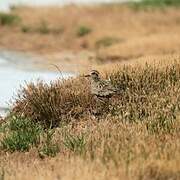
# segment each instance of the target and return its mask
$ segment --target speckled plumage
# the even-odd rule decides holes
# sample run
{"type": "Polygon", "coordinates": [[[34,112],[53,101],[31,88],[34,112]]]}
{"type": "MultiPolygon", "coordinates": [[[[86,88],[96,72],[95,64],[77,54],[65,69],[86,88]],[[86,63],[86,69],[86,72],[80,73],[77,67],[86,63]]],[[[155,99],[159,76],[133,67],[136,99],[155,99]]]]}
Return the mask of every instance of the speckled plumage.
{"type": "Polygon", "coordinates": [[[95,70],[91,71],[90,75],[87,76],[90,77],[91,83],[91,92],[92,94],[97,96],[98,97],[105,98],[109,98],[113,96],[113,95],[117,93],[118,89],[114,87],[110,81],[108,80],[104,80],[99,77],[99,72],[95,70]]]}

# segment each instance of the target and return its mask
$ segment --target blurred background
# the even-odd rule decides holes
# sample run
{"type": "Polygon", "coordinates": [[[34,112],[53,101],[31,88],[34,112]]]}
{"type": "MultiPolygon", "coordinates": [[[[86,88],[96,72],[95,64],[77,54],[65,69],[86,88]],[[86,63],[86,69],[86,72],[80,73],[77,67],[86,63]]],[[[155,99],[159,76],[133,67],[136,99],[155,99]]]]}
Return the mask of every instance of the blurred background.
{"type": "MultiPolygon", "coordinates": [[[[83,5],[81,4],[88,5],[86,4],[104,3],[121,2],[126,2],[129,0],[30,0],[32,1],[26,0],[4,0],[0,2],[0,6],[1,10],[5,10],[5,11],[9,10],[10,6],[12,6],[17,5],[15,6],[23,5],[28,6],[26,5],[36,6],[40,6],[44,5],[42,6],[57,5],[62,5],[60,6],[64,5],[73,4],[71,3],[75,4],[79,4],[83,5]]],[[[134,0],[130,0],[128,1],[132,1],[134,0]]],[[[135,0],[133,1],[137,1],[139,0],[135,0]]]]}
{"type": "Polygon", "coordinates": [[[9,108],[10,99],[25,82],[36,81],[39,79],[49,82],[57,78],[65,78],[89,71],[91,69],[102,69],[106,67],[114,67],[118,64],[124,64],[134,62],[137,58],[156,59],[171,55],[179,58],[180,46],[180,12],[178,7],[180,4],[180,0],[142,0],[140,1],[110,0],[32,0],[1,0],[0,3],[0,108],[2,113],[9,108]]]}

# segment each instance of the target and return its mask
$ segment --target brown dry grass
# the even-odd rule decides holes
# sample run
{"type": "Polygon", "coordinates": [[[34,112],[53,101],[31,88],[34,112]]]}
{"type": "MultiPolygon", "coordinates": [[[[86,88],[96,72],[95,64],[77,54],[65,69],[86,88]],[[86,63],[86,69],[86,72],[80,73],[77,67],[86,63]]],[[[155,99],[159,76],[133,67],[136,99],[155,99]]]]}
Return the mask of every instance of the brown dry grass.
{"type": "Polygon", "coordinates": [[[179,87],[180,69],[179,58],[177,57],[171,60],[171,64],[163,62],[161,64],[155,61],[151,64],[147,62],[149,64],[141,64],[122,66],[117,67],[110,72],[106,72],[106,76],[111,79],[111,81],[119,90],[119,96],[112,98],[106,103],[101,103],[90,94],[90,85],[88,80],[82,76],[75,79],[71,79],[67,80],[62,83],[62,80],[58,80],[49,84],[43,82],[33,83],[29,84],[20,91],[12,111],[16,114],[22,114],[26,117],[31,119],[36,122],[40,122],[47,127],[55,127],[64,122],[77,121],[82,118],[87,118],[96,115],[101,119],[108,114],[113,115],[117,115],[120,119],[124,119],[131,121],[138,119],[142,120],[147,118],[151,118],[155,119],[159,117],[171,119],[179,108],[179,87]]]}
{"type": "Polygon", "coordinates": [[[72,134],[77,135],[81,133],[86,133],[86,146],[87,148],[84,156],[73,152],[63,146],[64,135],[63,134],[64,129],[61,128],[56,131],[56,139],[61,145],[61,152],[54,158],[46,158],[45,160],[41,160],[38,156],[37,151],[32,149],[29,153],[18,153],[8,154],[1,153],[0,167],[5,170],[5,179],[46,179],[44,180],[57,179],[67,180],[74,179],[96,179],[94,180],[114,179],[161,180],[167,180],[171,179],[176,180],[180,179],[180,158],[179,125],[179,119],[177,119],[177,124],[174,125],[173,133],[152,134],[148,132],[145,123],[138,123],[134,124],[122,122],[112,119],[105,119],[100,122],[93,121],[81,122],[77,122],[75,126],[70,125],[66,127],[66,131],[72,134]]]}
{"type": "Polygon", "coordinates": [[[69,6],[61,8],[52,7],[44,8],[18,8],[12,11],[13,14],[16,14],[21,17],[22,21],[20,25],[8,27],[0,27],[0,47],[35,53],[40,54],[47,58],[48,60],[57,64],[64,70],[75,70],[91,68],[99,63],[105,63],[109,61],[113,62],[113,60],[119,61],[149,55],[157,55],[179,53],[180,41],[179,42],[180,22],[180,10],[175,8],[140,10],[130,9],[126,6],[116,6],[110,5],[108,6],[85,7],[79,6],[69,6]],[[91,28],[92,32],[82,37],[77,36],[77,28],[82,25],[91,28]],[[107,39],[112,38],[116,40],[114,44],[113,43],[106,47],[97,48],[97,42],[103,39],[107,39]],[[45,34],[36,31],[41,25],[44,22],[50,30],[50,33],[45,34]],[[36,30],[23,33],[22,31],[23,26],[36,30]],[[68,66],[69,61],[73,65],[72,67],[68,66]],[[97,57],[101,61],[97,61],[97,57]]]}

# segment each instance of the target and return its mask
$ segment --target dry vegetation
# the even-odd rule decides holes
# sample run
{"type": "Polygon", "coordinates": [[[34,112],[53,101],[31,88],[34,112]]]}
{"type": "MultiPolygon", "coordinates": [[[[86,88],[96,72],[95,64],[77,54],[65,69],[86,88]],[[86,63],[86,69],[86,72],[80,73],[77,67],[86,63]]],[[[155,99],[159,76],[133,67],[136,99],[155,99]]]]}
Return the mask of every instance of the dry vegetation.
{"type": "Polygon", "coordinates": [[[62,7],[64,8],[50,7],[35,8],[21,7],[13,8],[11,14],[18,16],[21,20],[20,22],[11,26],[4,25],[0,27],[0,47],[27,52],[31,52],[43,56],[52,63],[53,62],[61,67],[62,70],[71,70],[73,71],[86,70],[99,64],[109,62],[109,61],[114,62],[150,55],[162,55],[166,54],[179,53],[180,42],[180,38],[179,34],[180,30],[180,12],[178,8],[173,7],[157,9],[142,9],[130,8],[126,6],[112,4],[92,7],[72,6],[62,7]],[[72,66],[67,65],[71,62],[72,66]]]}
{"type": "Polygon", "coordinates": [[[180,180],[180,174],[180,58],[179,54],[180,40],[179,34],[180,30],[180,10],[175,8],[151,9],[134,9],[123,6],[112,6],[86,7],[78,7],[70,6],[62,8],[43,8],[39,9],[33,8],[15,8],[12,12],[21,18],[21,23],[2,26],[0,30],[0,46],[13,49],[41,54],[47,57],[56,57],[54,62],[61,64],[67,61],[67,57],[63,53],[71,54],[70,51],[78,53],[68,58],[68,63],[78,63],[81,68],[84,64],[86,68],[94,66],[100,70],[104,78],[109,78],[115,86],[119,87],[121,93],[105,103],[99,101],[90,94],[88,80],[81,76],[67,80],[57,80],[49,84],[42,82],[28,84],[20,90],[10,114],[0,126],[0,180],[9,179],[38,179],[48,180],[52,179],[73,180],[85,179],[94,180],[116,179],[131,180],[180,180]],[[124,60],[120,64],[112,66],[102,66],[103,63],[110,61],[118,62],[124,60]],[[87,56],[81,52],[85,50],[93,53],[87,56]]]}
{"type": "Polygon", "coordinates": [[[121,88],[121,95],[115,97],[105,104],[94,99],[88,91],[88,81],[81,77],[65,81],[63,83],[58,80],[49,85],[43,82],[36,84],[29,84],[21,90],[7,123],[1,126],[1,159],[0,163],[2,171],[2,176],[6,179],[104,179],[123,179],[164,180],[169,179],[178,180],[180,177],[180,140],[180,118],[179,114],[180,110],[179,98],[180,82],[179,84],[180,70],[179,57],[173,58],[172,62],[165,62],[165,59],[161,59],[161,63],[156,61],[152,64],[144,64],[121,66],[107,73],[112,82],[121,88]],[[54,129],[48,129],[50,128],[57,127],[54,129]]]}
{"type": "Polygon", "coordinates": [[[180,161],[179,157],[180,154],[179,131],[178,127],[175,123],[173,127],[173,132],[169,133],[162,133],[153,134],[147,130],[146,123],[128,123],[122,122],[116,119],[108,118],[99,122],[95,121],[81,122],[77,122],[74,128],[72,124],[65,128],[61,128],[57,131],[56,140],[60,146],[60,153],[54,158],[48,158],[41,160],[36,150],[32,149],[27,153],[17,153],[9,154],[1,153],[1,159],[0,163],[5,173],[5,179],[48,179],[46,180],[55,179],[94,179],[98,180],[105,179],[133,179],[141,180],[139,179],[148,180],[170,180],[168,179],[178,180],[180,176],[180,161]],[[79,149],[71,149],[71,147],[63,145],[66,138],[64,131],[71,134],[76,138],[84,133],[85,140],[85,144],[82,149],[82,153],[79,149]]]}
{"type": "Polygon", "coordinates": [[[99,101],[90,94],[89,82],[83,76],[76,79],[71,79],[63,82],[60,80],[53,82],[49,85],[43,82],[33,83],[29,84],[21,90],[14,106],[13,111],[15,114],[22,115],[27,118],[29,118],[36,122],[39,122],[46,127],[54,127],[58,126],[63,122],[67,122],[77,121],[83,118],[87,118],[93,115],[97,116],[101,119],[108,115],[118,116],[121,119],[125,119],[128,121],[132,121],[141,120],[149,118],[157,119],[161,118],[165,119],[168,118],[169,120],[174,118],[176,113],[179,109],[179,86],[180,72],[179,57],[173,60],[169,66],[161,64],[157,65],[154,61],[154,65],[146,64],[144,65],[124,66],[114,69],[112,73],[108,73],[108,78],[110,78],[112,82],[120,91],[117,97],[112,98],[105,103],[99,101]]]}

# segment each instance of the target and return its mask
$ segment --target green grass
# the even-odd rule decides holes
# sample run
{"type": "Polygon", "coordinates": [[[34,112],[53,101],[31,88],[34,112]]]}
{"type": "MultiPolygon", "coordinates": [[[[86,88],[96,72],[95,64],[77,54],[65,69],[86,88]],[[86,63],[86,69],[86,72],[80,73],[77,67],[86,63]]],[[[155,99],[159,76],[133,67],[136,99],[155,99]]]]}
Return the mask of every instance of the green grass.
{"type": "Polygon", "coordinates": [[[21,27],[21,31],[24,33],[37,33],[45,35],[51,34],[56,35],[62,34],[64,32],[64,28],[63,27],[55,28],[50,28],[46,22],[44,21],[43,21],[39,24],[40,25],[36,27],[32,27],[27,25],[22,25],[21,27]]]}
{"type": "Polygon", "coordinates": [[[12,116],[5,120],[7,121],[1,125],[0,128],[0,132],[3,136],[1,137],[3,137],[0,142],[0,148],[3,150],[12,152],[17,151],[23,152],[31,150],[29,149],[35,146],[38,150],[40,158],[41,157],[49,156],[54,157],[59,151],[59,147],[57,143],[53,141],[54,130],[49,129],[45,130],[43,129],[39,123],[34,123],[32,120],[18,116],[12,116]]]}
{"type": "Polygon", "coordinates": [[[95,47],[96,46],[98,48],[103,47],[107,47],[117,43],[120,42],[120,39],[113,37],[106,36],[108,37],[104,37],[96,41],[95,47]]]}
{"type": "Polygon", "coordinates": [[[38,144],[39,142],[40,134],[42,131],[42,127],[37,124],[33,123],[31,120],[22,118],[20,117],[12,116],[11,118],[10,116],[8,123],[4,125],[4,137],[1,142],[1,148],[12,152],[17,151],[27,151],[33,146],[38,144]]]}
{"type": "Polygon", "coordinates": [[[39,24],[41,25],[35,30],[38,32],[42,34],[49,34],[50,33],[50,29],[45,21],[43,21],[39,24]]]}
{"type": "Polygon", "coordinates": [[[42,158],[46,157],[44,156],[49,156],[53,157],[56,156],[56,155],[59,151],[59,147],[57,143],[53,142],[53,140],[54,130],[53,130],[49,129],[51,130],[46,130],[44,134],[43,133],[44,139],[43,137],[44,141],[43,145],[39,150],[39,156],[42,158]]]}
{"type": "Polygon", "coordinates": [[[72,135],[68,133],[69,134],[65,134],[64,140],[63,143],[65,147],[71,151],[79,154],[83,154],[85,152],[86,146],[86,141],[85,136],[84,134],[78,135],[74,136],[76,135],[72,135]]]}
{"type": "Polygon", "coordinates": [[[143,0],[139,2],[134,2],[129,4],[133,6],[131,7],[138,8],[153,7],[162,7],[160,8],[164,7],[168,7],[171,6],[176,7],[180,6],[180,1],[178,0],[143,0]]]}
{"type": "Polygon", "coordinates": [[[11,14],[5,13],[0,13],[0,25],[5,26],[6,25],[10,25],[8,26],[13,25],[19,23],[21,20],[19,16],[11,14]]]}
{"type": "Polygon", "coordinates": [[[59,149],[58,144],[44,144],[43,146],[39,151],[39,155],[42,159],[43,158],[46,156],[55,157],[59,151],[59,149]]]}
{"type": "Polygon", "coordinates": [[[77,35],[78,37],[82,37],[87,35],[92,32],[92,29],[90,27],[82,25],[83,26],[79,26],[77,30],[77,35]]]}
{"type": "Polygon", "coordinates": [[[28,26],[24,25],[21,27],[21,31],[24,33],[28,33],[32,31],[32,28],[28,26]]]}

